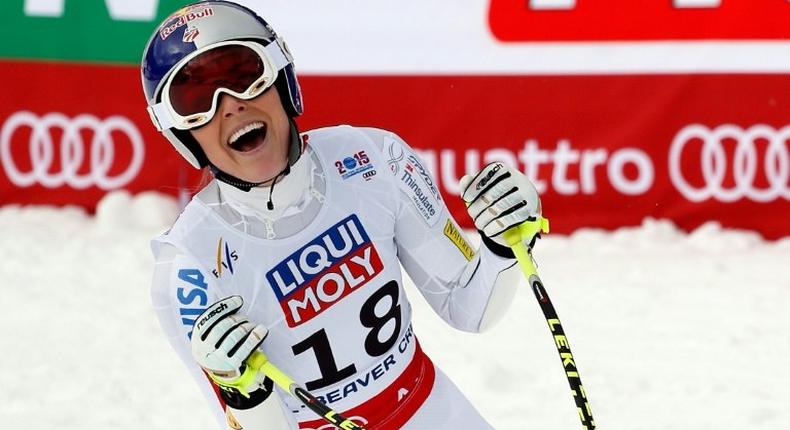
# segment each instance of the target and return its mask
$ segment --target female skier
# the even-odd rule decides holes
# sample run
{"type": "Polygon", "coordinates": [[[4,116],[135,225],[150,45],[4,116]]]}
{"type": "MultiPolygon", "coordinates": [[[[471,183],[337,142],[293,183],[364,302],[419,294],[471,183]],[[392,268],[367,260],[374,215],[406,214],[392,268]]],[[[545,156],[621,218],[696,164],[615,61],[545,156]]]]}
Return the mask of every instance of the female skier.
{"type": "Polygon", "coordinates": [[[540,214],[540,201],[534,188],[522,173],[498,162],[462,179],[463,197],[483,240],[479,250],[472,248],[447,209],[434,180],[413,150],[393,132],[345,125],[299,132],[294,119],[302,113],[302,97],[291,55],[284,42],[262,18],[248,8],[226,1],[205,1],[186,6],[166,19],[149,39],[142,62],[143,87],[153,123],[192,167],[209,169],[214,178],[191,201],[169,231],[152,242],[156,262],[151,295],[160,323],[174,349],[195,377],[221,424],[234,429],[330,429],[328,423],[260,375],[243,387],[238,383],[250,355],[261,350],[271,361],[333,409],[368,429],[447,430],[492,428],[421,349],[411,322],[411,307],[404,293],[401,264],[432,308],[451,326],[469,332],[482,332],[500,318],[511,301],[519,276],[512,253],[501,238],[502,231],[540,214]]]}

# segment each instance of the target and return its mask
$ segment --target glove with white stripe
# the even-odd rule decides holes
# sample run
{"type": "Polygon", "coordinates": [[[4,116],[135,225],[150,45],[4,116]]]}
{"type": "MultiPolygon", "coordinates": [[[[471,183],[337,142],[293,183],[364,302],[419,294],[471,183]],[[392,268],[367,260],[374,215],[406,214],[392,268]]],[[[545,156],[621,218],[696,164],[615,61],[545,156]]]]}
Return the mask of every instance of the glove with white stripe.
{"type": "Polygon", "coordinates": [[[262,325],[253,324],[246,316],[238,313],[243,304],[243,299],[238,294],[223,299],[209,306],[197,319],[194,325],[191,341],[191,348],[193,357],[215,383],[227,394],[240,394],[249,398],[249,394],[266,387],[271,392],[271,381],[264,385],[264,376],[258,374],[257,369],[249,369],[245,362],[261,344],[268,334],[267,328],[262,325]]]}
{"type": "MultiPolygon", "coordinates": [[[[528,220],[536,220],[541,214],[541,205],[539,196],[534,186],[526,176],[517,170],[500,162],[495,162],[487,165],[475,175],[466,175],[461,179],[460,184],[463,191],[462,196],[467,205],[467,209],[486,246],[497,255],[508,258],[515,258],[503,236],[503,232],[528,220]]],[[[534,245],[536,236],[532,238],[525,238],[530,248],[534,245]]]]}

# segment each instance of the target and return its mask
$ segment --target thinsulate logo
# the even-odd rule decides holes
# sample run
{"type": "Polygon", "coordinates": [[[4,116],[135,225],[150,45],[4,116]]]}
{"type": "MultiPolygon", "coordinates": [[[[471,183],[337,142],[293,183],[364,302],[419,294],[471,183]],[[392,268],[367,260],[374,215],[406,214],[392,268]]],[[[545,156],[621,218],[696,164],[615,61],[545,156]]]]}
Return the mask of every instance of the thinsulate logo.
{"type": "Polygon", "coordinates": [[[672,40],[781,40],[790,37],[790,1],[722,0],[609,0],[605,1],[585,0],[490,0],[489,25],[494,35],[501,41],[514,42],[555,42],[559,41],[576,42],[672,40]]]}
{"type": "Polygon", "coordinates": [[[25,41],[21,43],[0,44],[0,58],[67,60],[93,62],[138,63],[145,43],[157,24],[171,12],[191,1],[187,0],[25,0],[9,2],[0,18],[0,36],[5,40],[25,41]]]}

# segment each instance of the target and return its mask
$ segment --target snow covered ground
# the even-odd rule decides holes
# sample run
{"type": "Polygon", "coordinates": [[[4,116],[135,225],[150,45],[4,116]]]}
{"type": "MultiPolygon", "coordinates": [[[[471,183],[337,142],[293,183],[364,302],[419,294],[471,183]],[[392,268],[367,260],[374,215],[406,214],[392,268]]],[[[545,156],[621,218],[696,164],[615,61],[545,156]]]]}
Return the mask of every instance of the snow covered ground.
{"type": "MultiPolygon", "coordinates": [[[[774,430],[790,428],[790,269],[790,238],[766,243],[752,233],[721,230],[711,223],[688,235],[664,221],[647,220],[641,227],[610,232],[587,230],[569,236],[549,235],[539,243],[536,253],[543,279],[565,327],[600,429],[727,429],[774,430]]],[[[78,209],[0,207],[0,304],[0,429],[193,429],[216,429],[196,387],[163,338],[149,304],[149,284],[152,262],[147,241],[169,223],[178,209],[176,203],[151,193],[133,198],[116,192],[104,199],[95,218],[78,209]]],[[[442,324],[412,287],[409,291],[415,312],[415,329],[426,351],[452,377],[497,429],[575,429],[580,427],[562,368],[545,322],[529,289],[522,289],[504,322],[481,336],[459,333],[442,324]]]]}

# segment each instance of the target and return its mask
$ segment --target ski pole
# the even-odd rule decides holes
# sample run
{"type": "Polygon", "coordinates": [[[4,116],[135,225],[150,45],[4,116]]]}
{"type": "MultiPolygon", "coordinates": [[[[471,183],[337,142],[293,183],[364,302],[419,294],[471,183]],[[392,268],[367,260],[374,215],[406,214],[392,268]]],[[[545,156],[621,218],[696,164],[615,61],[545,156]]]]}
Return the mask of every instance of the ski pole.
{"type": "Polygon", "coordinates": [[[288,392],[308,408],[336,427],[343,430],[365,430],[363,427],[344,417],[323,403],[270,362],[264,353],[260,351],[255,351],[247,361],[247,367],[262,373],[282,389],[288,392]]]}
{"type": "Polygon", "coordinates": [[[534,220],[529,220],[506,231],[504,237],[516,256],[520,267],[540,306],[551,332],[576,404],[578,414],[584,429],[592,430],[596,428],[585,390],[583,386],[567,339],[555,309],[539,277],[532,257],[531,250],[522,242],[526,239],[531,240],[540,232],[549,233],[549,220],[541,216],[534,220]]]}

